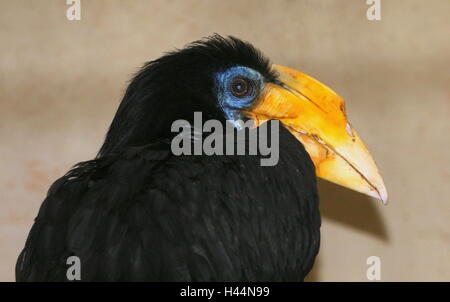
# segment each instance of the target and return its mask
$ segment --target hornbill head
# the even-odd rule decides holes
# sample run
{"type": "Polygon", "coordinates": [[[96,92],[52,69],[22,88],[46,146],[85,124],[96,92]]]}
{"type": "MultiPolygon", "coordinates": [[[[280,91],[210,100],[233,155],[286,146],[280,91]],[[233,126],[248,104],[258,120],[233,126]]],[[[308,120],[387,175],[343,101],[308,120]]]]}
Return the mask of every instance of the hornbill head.
{"type": "Polygon", "coordinates": [[[279,120],[304,146],[315,166],[316,176],[387,202],[387,192],[375,163],[365,145],[347,118],[343,99],[332,90],[317,80],[295,69],[278,65],[273,65],[256,49],[250,44],[233,37],[225,38],[217,35],[194,42],[183,49],[171,52],[156,60],[146,64],[130,83],[98,156],[113,152],[125,146],[144,144],[156,139],[172,137],[171,125],[176,119],[193,120],[194,112],[201,111],[206,118],[231,121],[252,119],[256,127],[269,120],[279,120]]]}

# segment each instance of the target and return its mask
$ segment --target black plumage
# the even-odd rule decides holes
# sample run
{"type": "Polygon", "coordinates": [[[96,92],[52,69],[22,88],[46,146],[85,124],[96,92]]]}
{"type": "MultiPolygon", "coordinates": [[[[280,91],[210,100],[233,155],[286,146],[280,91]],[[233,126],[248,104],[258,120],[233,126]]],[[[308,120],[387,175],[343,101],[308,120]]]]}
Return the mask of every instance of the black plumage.
{"type": "Polygon", "coordinates": [[[146,64],[130,83],[97,158],[79,164],[52,185],[42,205],[16,266],[17,281],[66,281],[67,258],[74,254],[81,259],[81,281],[301,281],[311,268],[319,247],[320,216],[313,163],[301,143],[281,126],[279,163],[271,167],[261,167],[260,156],[174,156],[170,150],[171,124],[176,119],[193,120],[193,111],[202,111],[203,117],[226,121],[223,113],[217,105],[211,73],[232,66],[247,66],[261,73],[267,81],[277,81],[276,74],[271,71],[268,61],[252,46],[235,38],[224,38],[216,36],[192,44],[184,49],[170,53],[155,61],[146,64]]]}

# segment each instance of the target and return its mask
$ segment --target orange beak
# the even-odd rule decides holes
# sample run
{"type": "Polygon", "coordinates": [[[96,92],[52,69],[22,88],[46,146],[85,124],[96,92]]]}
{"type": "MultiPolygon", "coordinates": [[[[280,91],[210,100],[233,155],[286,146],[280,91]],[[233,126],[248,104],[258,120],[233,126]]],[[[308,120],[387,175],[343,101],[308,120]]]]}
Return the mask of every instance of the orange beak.
{"type": "Polygon", "coordinates": [[[246,113],[254,120],[257,126],[268,120],[277,119],[302,143],[314,163],[317,176],[324,179],[379,199],[385,204],[387,203],[387,192],[385,186],[372,157],[356,131],[348,121],[346,116],[344,102],[340,96],[323,84],[311,77],[298,71],[284,66],[274,65],[273,67],[279,74],[280,84],[267,83],[257,104],[246,113]]]}

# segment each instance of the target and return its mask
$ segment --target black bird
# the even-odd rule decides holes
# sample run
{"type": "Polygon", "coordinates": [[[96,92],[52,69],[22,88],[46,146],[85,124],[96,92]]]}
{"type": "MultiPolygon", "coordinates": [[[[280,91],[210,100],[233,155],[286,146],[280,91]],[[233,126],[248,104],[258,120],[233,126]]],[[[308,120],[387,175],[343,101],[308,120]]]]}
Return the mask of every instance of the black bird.
{"type": "Polygon", "coordinates": [[[253,46],[236,38],[214,35],[167,54],[146,64],[130,83],[96,159],[79,163],[50,187],[16,265],[16,280],[21,281],[67,281],[68,258],[75,255],[80,261],[81,281],[302,281],[311,269],[319,247],[321,223],[315,175],[386,201],[386,191],[373,160],[356,132],[347,121],[343,101],[337,94],[316,80],[293,69],[272,64],[253,46]],[[279,120],[279,161],[273,166],[261,166],[261,155],[175,155],[170,146],[177,133],[172,132],[172,122],[185,119],[192,126],[195,112],[201,112],[204,119],[217,120],[225,126],[228,120],[238,128],[237,120],[253,121],[256,128],[266,123],[271,130],[279,120]]]}

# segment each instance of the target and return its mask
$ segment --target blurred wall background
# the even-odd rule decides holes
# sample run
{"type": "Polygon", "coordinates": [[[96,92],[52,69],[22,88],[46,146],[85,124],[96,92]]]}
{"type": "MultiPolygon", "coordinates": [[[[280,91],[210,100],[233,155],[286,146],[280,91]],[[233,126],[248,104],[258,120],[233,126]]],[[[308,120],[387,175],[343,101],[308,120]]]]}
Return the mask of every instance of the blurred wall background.
{"type": "Polygon", "coordinates": [[[368,21],[366,15],[367,5],[364,0],[205,1],[185,0],[155,1],[81,0],[81,21],[67,21],[66,15],[67,4],[62,0],[35,1],[0,0],[0,281],[13,281],[15,262],[49,185],[77,162],[94,157],[131,76],[146,61],[159,57],[163,52],[216,32],[224,35],[231,34],[250,41],[275,62],[302,70],[332,87],[346,100],[350,119],[367,144],[378,164],[390,194],[390,205],[384,206],[378,201],[325,182],[320,182],[321,206],[323,215],[322,246],[315,268],[308,278],[312,281],[366,281],[367,257],[374,255],[381,258],[381,278],[385,281],[450,281],[450,172],[449,168],[450,96],[450,0],[381,0],[381,21],[368,21]]]}

